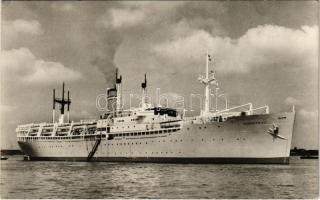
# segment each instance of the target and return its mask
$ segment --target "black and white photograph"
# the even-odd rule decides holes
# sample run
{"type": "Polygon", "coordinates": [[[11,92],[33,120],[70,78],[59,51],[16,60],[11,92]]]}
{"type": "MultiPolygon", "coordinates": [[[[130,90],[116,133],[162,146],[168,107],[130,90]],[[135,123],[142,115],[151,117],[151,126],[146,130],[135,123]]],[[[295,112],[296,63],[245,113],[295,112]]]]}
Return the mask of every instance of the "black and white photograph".
{"type": "Polygon", "coordinates": [[[36,0],[32,1],[6,0],[1,2],[0,108],[1,171],[0,198],[5,199],[319,199],[319,67],[319,1],[314,0],[298,1],[231,1],[172,1],[150,0],[133,1],[101,0],[94,1],[86,0],[36,0]]]}

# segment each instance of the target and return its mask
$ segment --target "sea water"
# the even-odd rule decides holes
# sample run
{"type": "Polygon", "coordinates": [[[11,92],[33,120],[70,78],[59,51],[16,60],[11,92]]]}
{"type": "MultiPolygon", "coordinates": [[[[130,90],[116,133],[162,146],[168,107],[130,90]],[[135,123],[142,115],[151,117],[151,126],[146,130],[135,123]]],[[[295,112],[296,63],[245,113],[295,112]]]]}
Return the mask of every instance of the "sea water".
{"type": "Polygon", "coordinates": [[[289,165],[267,165],[201,164],[168,164],[146,163],[118,163],[96,162],[69,162],[39,161],[23,161],[21,156],[13,156],[1,161],[1,198],[84,198],[88,199],[95,198],[214,198],[318,198],[318,160],[302,160],[297,157],[292,157],[289,165]]]}

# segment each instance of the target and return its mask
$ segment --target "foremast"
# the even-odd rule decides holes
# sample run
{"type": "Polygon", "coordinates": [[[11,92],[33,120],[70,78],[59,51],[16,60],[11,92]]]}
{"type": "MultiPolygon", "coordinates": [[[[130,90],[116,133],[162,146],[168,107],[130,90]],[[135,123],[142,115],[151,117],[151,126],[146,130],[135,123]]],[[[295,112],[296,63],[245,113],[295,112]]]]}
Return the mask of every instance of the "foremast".
{"type": "Polygon", "coordinates": [[[203,116],[208,116],[210,113],[210,84],[214,84],[218,87],[218,83],[215,77],[215,72],[211,70],[209,75],[209,62],[211,62],[211,57],[208,52],[208,50],[207,49],[206,58],[206,66],[205,77],[201,76],[199,76],[198,80],[203,84],[205,85],[205,96],[204,107],[201,111],[200,115],[203,116]]]}
{"type": "Polygon", "coordinates": [[[252,103],[248,103],[241,105],[229,108],[228,106],[228,102],[227,98],[225,94],[218,94],[219,87],[217,79],[215,77],[215,71],[211,69],[209,73],[209,66],[212,59],[207,50],[206,57],[206,63],[205,76],[200,75],[198,79],[201,83],[205,85],[204,100],[204,106],[200,112],[200,116],[201,118],[205,118],[219,116],[223,114],[227,116],[239,115],[241,112],[232,112],[241,108],[249,108],[243,111],[242,110],[242,114],[243,112],[247,115],[251,115],[255,112],[253,111],[261,110],[265,110],[265,114],[269,114],[269,107],[266,105],[261,107],[255,108],[253,108],[253,104],[252,103]],[[214,112],[210,112],[210,98],[211,94],[210,85],[215,85],[215,108],[214,112]],[[222,96],[226,97],[225,98],[225,109],[221,110],[218,110],[218,98],[222,96]]]}

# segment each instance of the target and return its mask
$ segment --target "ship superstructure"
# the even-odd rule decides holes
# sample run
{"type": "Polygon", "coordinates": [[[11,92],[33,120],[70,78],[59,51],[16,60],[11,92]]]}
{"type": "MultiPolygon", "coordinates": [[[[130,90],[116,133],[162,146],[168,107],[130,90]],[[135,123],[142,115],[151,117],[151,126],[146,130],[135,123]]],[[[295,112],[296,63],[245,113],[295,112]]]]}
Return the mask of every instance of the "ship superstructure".
{"type": "Polygon", "coordinates": [[[146,74],[141,85],[142,91],[140,107],[124,110],[122,103],[122,77],[116,73],[115,87],[107,90],[108,111],[100,119],[87,121],[73,122],[68,121],[64,123],[64,105],[68,105],[68,113],[71,102],[70,98],[64,99],[64,84],[62,99],[56,99],[54,94],[54,109],[57,102],[61,105],[59,121],[55,122],[55,110],[53,114],[53,123],[47,123],[20,125],[17,129],[18,143],[24,153],[29,156],[31,160],[61,160],[84,161],[120,161],[143,162],[171,162],[194,163],[269,163],[288,164],[295,112],[276,113],[270,114],[268,106],[256,108],[250,103],[234,107],[228,107],[227,98],[225,109],[219,111],[217,107],[218,89],[218,82],[213,71],[209,71],[209,63],[212,59],[207,52],[205,76],[200,76],[199,81],[205,85],[204,104],[199,116],[188,117],[174,109],[161,106],[155,106],[148,102],[146,97],[147,87],[147,79],[146,74]],[[216,107],[214,111],[210,111],[210,84],[215,86],[216,107]]]}

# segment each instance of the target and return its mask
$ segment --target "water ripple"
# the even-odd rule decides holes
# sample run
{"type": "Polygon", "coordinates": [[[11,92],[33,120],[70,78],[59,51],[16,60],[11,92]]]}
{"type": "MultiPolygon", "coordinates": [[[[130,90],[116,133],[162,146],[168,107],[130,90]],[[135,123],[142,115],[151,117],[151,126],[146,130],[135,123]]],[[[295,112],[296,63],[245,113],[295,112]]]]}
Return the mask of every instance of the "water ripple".
{"type": "Polygon", "coordinates": [[[96,198],[210,198],[316,198],[318,191],[318,162],[314,160],[306,160],[292,159],[291,165],[222,165],[200,164],[196,165],[192,164],[162,164],[140,163],[111,163],[63,162],[27,162],[10,159],[1,163],[1,198],[85,198],[89,199],[96,198]]]}

